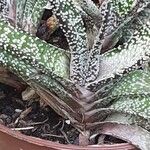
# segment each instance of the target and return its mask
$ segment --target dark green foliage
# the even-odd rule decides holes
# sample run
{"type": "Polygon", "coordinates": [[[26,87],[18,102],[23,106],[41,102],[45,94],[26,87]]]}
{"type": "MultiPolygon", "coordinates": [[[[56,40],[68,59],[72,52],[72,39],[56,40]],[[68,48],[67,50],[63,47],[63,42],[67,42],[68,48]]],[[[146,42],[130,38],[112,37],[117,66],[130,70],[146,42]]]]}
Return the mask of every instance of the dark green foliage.
{"type": "MultiPolygon", "coordinates": [[[[15,27],[8,23],[8,20],[11,8],[8,4],[0,0],[0,7],[2,11],[0,13],[1,18],[0,23],[0,62],[2,66],[8,68],[13,72],[25,80],[30,86],[34,88],[41,97],[58,113],[64,117],[70,119],[71,123],[80,131],[90,130],[97,127],[97,131],[101,125],[109,122],[111,117],[111,123],[121,124],[136,125],[146,129],[138,130],[142,134],[145,132],[148,136],[150,132],[145,130],[150,128],[149,122],[150,116],[150,95],[149,91],[150,85],[150,74],[148,64],[150,53],[150,4],[149,0],[141,0],[137,1],[131,0],[112,0],[104,1],[99,8],[89,0],[49,0],[48,9],[49,7],[59,20],[59,24],[67,39],[70,52],[69,54],[63,50],[47,43],[22,31],[23,30],[28,32],[34,34],[43,11],[43,6],[48,2],[45,0],[32,1],[28,0],[25,1],[17,1],[16,10],[18,10],[13,12],[16,16],[15,27]],[[87,42],[89,37],[86,33],[87,29],[83,21],[88,16],[91,20],[90,25],[97,30],[93,44],[89,46],[87,42]],[[121,122],[119,117],[124,118],[125,113],[128,119],[127,122],[121,122]],[[120,40],[123,44],[115,46],[120,40]],[[140,122],[144,121],[144,125],[140,122]],[[98,15],[98,21],[96,18],[98,15]],[[17,11],[22,9],[22,11],[17,11]]],[[[138,145],[141,149],[143,146],[137,141],[132,143],[138,145]]],[[[127,139],[132,142],[132,139],[127,139]]]]}

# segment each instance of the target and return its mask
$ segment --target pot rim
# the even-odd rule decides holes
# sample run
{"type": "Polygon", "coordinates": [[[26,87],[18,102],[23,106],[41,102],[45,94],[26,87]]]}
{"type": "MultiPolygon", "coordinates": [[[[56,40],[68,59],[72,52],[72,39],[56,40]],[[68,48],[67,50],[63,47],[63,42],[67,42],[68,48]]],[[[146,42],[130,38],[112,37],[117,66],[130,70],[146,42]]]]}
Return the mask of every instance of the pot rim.
{"type": "Polygon", "coordinates": [[[43,147],[60,149],[63,150],[68,150],[72,149],[77,150],[95,150],[99,149],[106,150],[112,150],[113,148],[117,148],[117,150],[127,149],[128,150],[132,150],[136,148],[132,145],[128,143],[114,144],[110,145],[106,144],[102,145],[89,145],[84,147],[76,145],[68,144],[69,145],[61,144],[59,143],[46,140],[35,137],[29,136],[23,134],[18,131],[14,131],[9,128],[5,126],[0,124],[0,132],[4,133],[12,137],[26,142],[32,144],[43,147]]]}

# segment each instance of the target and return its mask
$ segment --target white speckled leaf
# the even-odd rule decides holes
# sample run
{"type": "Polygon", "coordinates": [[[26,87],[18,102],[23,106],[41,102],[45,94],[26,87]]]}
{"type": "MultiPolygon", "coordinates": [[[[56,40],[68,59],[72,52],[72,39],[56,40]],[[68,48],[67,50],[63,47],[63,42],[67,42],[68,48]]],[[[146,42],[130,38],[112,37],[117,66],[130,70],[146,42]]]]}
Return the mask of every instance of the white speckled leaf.
{"type": "MultiPolygon", "coordinates": [[[[39,92],[48,104],[57,112],[63,116],[70,119],[78,129],[85,130],[89,127],[88,129],[101,121],[104,121],[106,115],[116,113],[123,113],[137,116],[142,118],[149,119],[150,114],[149,85],[149,73],[142,71],[136,71],[139,66],[149,59],[150,51],[150,35],[149,20],[144,24],[140,23],[141,27],[133,32],[134,33],[127,42],[113,50],[118,52],[102,55],[102,61],[92,61],[99,57],[99,49],[96,49],[96,55],[91,55],[87,49],[87,39],[84,24],[79,10],[73,0],[49,0],[53,12],[60,21],[60,25],[66,35],[71,52],[70,71],[69,71],[68,60],[69,62],[68,56],[60,49],[27,34],[17,28],[15,28],[0,20],[0,64],[4,67],[6,67],[11,70],[19,76],[20,76],[30,85],[39,92]],[[95,73],[99,72],[97,80],[91,82],[90,84],[88,79],[86,87],[84,86],[85,84],[86,75],[89,74],[89,79],[95,73]],[[89,57],[92,56],[91,61],[89,58],[89,65],[86,64],[89,57]],[[100,65],[100,68],[92,67],[100,65]],[[128,73],[134,70],[136,70],[135,72],[128,73]],[[68,80],[71,76],[72,81],[68,80]],[[108,78],[110,82],[106,82],[108,78]],[[83,84],[83,88],[79,86],[83,84]],[[86,72],[88,67],[88,72],[86,72]],[[69,73],[71,74],[69,78],[69,73]]],[[[45,1],[40,0],[34,1],[29,0],[24,5],[23,0],[20,4],[24,12],[22,16],[22,11],[18,18],[23,19],[22,28],[31,33],[32,33],[32,27],[36,27],[41,15],[45,1]]],[[[108,35],[107,28],[105,30],[105,21],[109,24],[114,25],[112,19],[111,21],[112,9],[105,10],[109,12],[104,17],[103,30],[101,30],[103,40],[103,35],[108,35]]],[[[132,7],[128,4],[127,8],[121,8],[120,14],[125,15],[127,11],[132,7]]],[[[16,6],[20,9],[19,5],[16,6]]]]}
{"type": "Polygon", "coordinates": [[[30,34],[35,34],[37,30],[37,27],[39,23],[44,11],[44,7],[47,3],[49,1],[45,0],[27,0],[24,4],[23,1],[18,0],[17,3],[18,3],[17,14],[17,15],[21,16],[17,19],[21,19],[22,20],[17,20],[18,23],[22,22],[21,23],[21,28],[27,32],[32,33],[30,34]],[[21,10],[19,6],[24,7],[24,10],[22,14],[21,14],[20,10],[21,10]],[[20,17],[22,16],[22,18],[20,17]]]}
{"type": "Polygon", "coordinates": [[[124,97],[126,96],[122,97],[121,97],[117,99],[116,100],[111,106],[110,108],[112,108],[119,112],[125,113],[137,116],[140,116],[146,119],[150,119],[150,97],[148,96],[131,97],[124,97]]]}
{"type": "Polygon", "coordinates": [[[133,72],[132,72],[123,78],[114,88],[111,94],[111,96],[115,98],[115,100],[111,106],[109,107],[115,109],[116,111],[125,113],[137,116],[140,116],[146,119],[150,119],[150,72],[148,71],[142,70],[138,70],[133,72]]]}
{"type": "Polygon", "coordinates": [[[67,56],[66,54],[65,56],[65,51],[45,42],[40,40],[39,38],[35,38],[32,36],[30,36],[24,32],[17,28],[12,27],[11,25],[5,22],[0,20],[0,43],[2,47],[4,45],[6,49],[5,51],[9,50],[8,46],[9,47],[11,47],[12,51],[10,51],[10,55],[14,56],[12,55],[18,56],[18,59],[24,59],[25,61],[35,65],[38,64],[35,62],[37,62],[44,66],[53,72],[54,72],[58,75],[64,77],[68,77],[69,75],[69,60],[67,56]],[[30,60],[33,59],[32,61],[30,60]]]}
{"type": "Polygon", "coordinates": [[[0,17],[4,17],[8,16],[8,5],[7,0],[0,0],[0,17]]]}
{"type": "Polygon", "coordinates": [[[70,78],[75,82],[81,85],[85,84],[84,83],[85,75],[85,70],[87,59],[88,54],[87,47],[86,39],[87,39],[84,25],[80,12],[77,8],[76,4],[74,1],[70,0],[66,0],[62,1],[63,0],[58,0],[52,1],[54,0],[49,0],[50,3],[52,7],[53,13],[57,16],[60,21],[61,27],[63,30],[67,39],[71,52],[70,69],[70,78]]]}
{"type": "Polygon", "coordinates": [[[117,97],[121,96],[125,95],[123,96],[138,95],[136,96],[145,95],[149,95],[150,93],[150,72],[145,70],[137,70],[135,71],[134,71],[130,73],[126,76],[125,75],[121,81],[120,79],[120,83],[119,81],[113,90],[112,95],[112,96],[117,97]]]}
{"type": "MultiPolygon", "coordinates": [[[[113,32],[116,26],[117,22],[117,17],[111,4],[109,1],[104,1],[100,8],[99,15],[100,13],[101,20],[101,24],[100,28],[98,32],[98,34],[95,38],[95,40],[92,49],[90,51],[90,55],[88,59],[87,69],[86,82],[88,83],[95,80],[99,75],[99,72],[101,72],[100,68],[101,58],[100,56],[103,45],[104,39],[105,41],[105,36],[109,35],[112,31],[113,32]]],[[[99,19],[98,17],[97,19],[99,19]]]]}
{"type": "MultiPolygon", "coordinates": [[[[127,34],[124,39],[128,39],[126,43],[125,41],[124,44],[118,47],[113,49],[109,52],[103,54],[101,59],[99,75],[95,81],[86,84],[86,87],[94,91],[100,90],[101,87],[103,87],[103,83],[105,83],[109,80],[118,78],[119,75],[120,77],[126,73],[138,68],[140,65],[149,59],[150,49],[149,50],[150,44],[150,29],[149,27],[150,21],[149,17],[150,13],[149,9],[150,3],[146,1],[146,3],[144,3],[136,9],[134,10],[137,12],[137,16],[135,18],[132,16],[126,19],[118,28],[112,35],[117,35],[119,31],[123,31],[123,35],[127,33],[126,32],[128,29],[129,33],[131,30],[131,35],[127,37],[127,34]]],[[[106,42],[107,43],[110,39],[106,42]]]]}
{"type": "Polygon", "coordinates": [[[37,27],[39,23],[41,18],[44,11],[44,7],[47,3],[47,0],[10,0],[3,0],[5,1],[0,1],[0,5],[1,9],[0,13],[3,17],[4,18],[8,18],[12,20],[15,25],[17,25],[27,32],[32,33],[30,34],[35,34],[37,29],[37,27]]]}
{"type": "Polygon", "coordinates": [[[19,26],[21,26],[24,14],[25,4],[26,6],[27,0],[23,0],[19,1],[21,0],[16,0],[16,9],[17,7],[16,12],[16,21],[19,26]]]}
{"type": "Polygon", "coordinates": [[[123,17],[124,16],[128,14],[129,12],[129,10],[130,12],[133,7],[136,1],[137,2],[136,0],[111,0],[112,3],[116,10],[119,15],[123,17]]]}
{"type": "MultiPolygon", "coordinates": [[[[68,62],[68,58],[62,50],[56,47],[46,43],[37,38],[33,37],[18,29],[13,27],[7,22],[0,20],[0,65],[7,68],[20,77],[27,83],[36,90],[41,89],[50,95],[47,97],[51,97],[51,92],[53,96],[55,95],[54,100],[57,96],[57,104],[55,104],[55,109],[62,110],[61,116],[67,115],[62,112],[66,110],[74,116],[78,116],[75,110],[76,109],[80,108],[80,104],[76,100],[74,97],[76,91],[74,90],[76,87],[70,80],[66,79],[69,75],[68,70],[69,69],[68,62]]],[[[49,99],[49,104],[53,102],[49,99]]]]}
{"type": "Polygon", "coordinates": [[[93,2],[92,0],[75,0],[81,7],[93,20],[95,24],[99,29],[101,25],[101,17],[100,12],[98,8],[93,2]]]}
{"type": "Polygon", "coordinates": [[[143,25],[143,26],[140,30],[135,32],[134,34],[127,43],[124,44],[124,45],[117,48],[115,49],[119,52],[117,53],[111,53],[111,56],[105,55],[101,61],[100,68],[101,70],[98,78],[92,83],[87,84],[87,87],[94,87],[96,90],[97,86],[95,85],[100,85],[100,83],[107,80],[112,78],[112,79],[116,77],[114,76],[121,76],[128,73],[129,72],[138,68],[139,68],[140,65],[149,60],[150,50],[150,29],[147,25],[143,25]]]}

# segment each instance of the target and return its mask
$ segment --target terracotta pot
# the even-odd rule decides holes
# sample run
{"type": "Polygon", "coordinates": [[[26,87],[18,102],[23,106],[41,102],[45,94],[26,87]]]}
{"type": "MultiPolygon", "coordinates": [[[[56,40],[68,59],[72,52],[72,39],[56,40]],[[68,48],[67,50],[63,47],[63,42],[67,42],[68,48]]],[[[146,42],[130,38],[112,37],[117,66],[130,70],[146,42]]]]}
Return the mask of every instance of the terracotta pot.
{"type": "Polygon", "coordinates": [[[133,146],[127,143],[110,145],[93,145],[85,147],[83,147],[72,145],[65,145],[54,142],[49,141],[29,136],[27,136],[15,131],[13,131],[10,129],[2,125],[0,125],[0,150],[135,150],[137,149],[133,146]]]}

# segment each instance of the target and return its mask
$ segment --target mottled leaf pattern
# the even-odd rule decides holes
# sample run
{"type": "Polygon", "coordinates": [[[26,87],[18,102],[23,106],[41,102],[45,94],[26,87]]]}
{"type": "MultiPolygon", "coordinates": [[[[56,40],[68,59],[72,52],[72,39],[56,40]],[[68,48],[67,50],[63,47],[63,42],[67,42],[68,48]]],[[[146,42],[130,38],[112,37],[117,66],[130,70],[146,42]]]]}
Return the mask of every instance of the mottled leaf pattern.
{"type": "MultiPolygon", "coordinates": [[[[150,116],[150,75],[149,68],[143,69],[148,63],[150,55],[150,23],[149,16],[150,0],[111,0],[103,1],[99,8],[90,0],[35,0],[11,1],[6,0],[4,1],[0,0],[0,64],[13,72],[19,76],[28,84],[35,89],[45,102],[49,105],[59,114],[66,118],[70,119],[71,123],[80,131],[92,130],[94,128],[106,125],[107,131],[113,132],[121,138],[123,138],[141,148],[147,149],[147,143],[140,144],[137,138],[132,139],[122,132],[118,133],[111,129],[107,128],[107,123],[114,123],[118,125],[127,124],[127,126],[123,126],[122,130],[133,131],[131,124],[139,126],[140,130],[136,135],[145,133],[149,135],[149,131],[145,132],[142,128],[149,130],[150,126],[149,122],[150,116]],[[60,26],[66,37],[69,45],[70,53],[66,53],[66,51],[56,47],[26,33],[23,30],[31,34],[35,34],[45,6],[49,2],[46,8],[51,10],[59,20],[60,26]],[[92,34],[93,38],[91,46],[87,34],[91,24],[91,29],[96,28],[99,34],[92,34]],[[120,116],[127,121],[125,123],[118,119],[120,116]],[[14,27],[7,22],[15,21],[14,27]],[[111,51],[104,53],[105,51],[111,49],[111,51]],[[124,43],[119,45],[118,41],[124,43]],[[88,19],[90,23],[85,23],[88,19]],[[7,20],[6,23],[3,19],[7,20]]],[[[141,138],[149,142],[149,136],[147,136],[141,138]]]]}
{"type": "Polygon", "coordinates": [[[23,21],[24,12],[27,1],[28,0],[20,0],[22,1],[16,0],[16,9],[17,7],[16,12],[16,22],[20,27],[22,25],[23,21]]]}
{"type": "Polygon", "coordinates": [[[19,34],[18,32],[19,31],[6,23],[2,21],[0,21],[0,43],[2,47],[5,43],[6,50],[4,51],[7,51],[7,47],[9,47],[14,51],[12,51],[8,49],[9,53],[13,56],[13,55],[17,57],[19,58],[17,59],[23,59],[28,63],[32,63],[36,66],[38,62],[42,65],[54,72],[60,76],[64,77],[68,77],[69,73],[68,67],[69,63],[69,59],[68,58],[66,54],[65,56],[65,51],[54,46],[46,43],[37,38],[35,38],[26,34],[22,31],[21,30],[19,34]],[[54,56],[58,58],[57,59],[55,58],[54,57],[54,56]],[[20,50],[20,51],[18,50],[19,48],[20,50]],[[30,61],[33,60],[35,61],[30,61]],[[24,50],[25,48],[25,52],[24,50]]]}
{"type": "Polygon", "coordinates": [[[107,80],[111,78],[115,78],[117,76],[121,76],[129,72],[138,68],[140,67],[138,66],[144,63],[144,62],[149,60],[150,51],[149,46],[150,48],[150,29],[147,25],[143,25],[141,29],[138,32],[137,30],[128,41],[128,42],[121,46],[113,50],[119,51],[121,52],[116,53],[111,53],[111,57],[108,55],[104,56],[102,60],[100,65],[101,71],[98,78],[92,83],[87,84],[87,87],[91,87],[93,89],[91,90],[96,90],[98,87],[95,85],[101,85],[99,84],[106,81],[104,80],[107,80]]]}
{"type": "Polygon", "coordinates": [[[98,29],[99,28],[100,28],[102,20],[102,15],[101,17],[100,12],[98,8],[93,2],[92,0],[76,0],[74,1],[78,2],[82,9],[93,19],[94,23],[98,29]]]}
{"type": "Polygon", "coordinates": [[[144,70],[136,70],[138,71],[134,71],[130,73],[121,80],[120,81],[115,87],[113,90],[112,95],[113,96],[117,97],[118,96],[131,96],[129,95],[133,96],[135,95],[136,96],[141,96],[143,95],[148,96],[150,93],[150,72],[146,70],[142,71],[144,70]]]}
{"type": "Polygon", "coordinates": [[[139,70],[137,71],[132,72],[122,79],[114,88],[111,94],[116,100],[115,101],[111,107],[118,111],[126,113],[136,115],[134,116],[138,116],[138,115],[146,119],[150,119],[150,72],[148,71],[139,70]]]}
{"type": "Polygon", "coordinates": [[[76,7],[75,3],[71,0],[63,0],[65,1],[57,0],[53,1],[53,0],[48,1],[50,2],[51,6],[53,6],[53,11],[56,15],[60,21],[61,25],[62,28],[67,38],[69,46],[70,46],[71,53],[71,57],[70,64],[71,64],[70,69],[70,78],[75,82],[81,85],[84,85],[85,75],[85,70],[87,59],[88,54],[86,40],[86,35],[84,25],[79,11],[76,7]]]}
{"type": "MultiPolygon", "coordinates": [[[[46,93],[53,93],[53,99],[56,99],[55,93],[58,101],[54,107],[55,110],[62,110],[62,113],[60,115],[67,117],[65,111],[71,112],[69,113],[76,119],[79,113],[76,113],[76,109],[80,109],[81,107],[74,96],[76,91],[73,88],[76,86],[67,79],[69,74],[68,69],[69,69],[68,65],[69,65],[67,56],[66,56],[64,51],[56,47],[49,45],[37,38],[28,35],[23,32],[18,30],[10,25],[2,21],[0,21],[0,64],[4,67],[6,67],[20,77],[32,87],[38,91],[46,93]],[[68,89],[65,87],[70,87],[68,89]],[[73,93],[68,93],[71,91],[73,93]],[[30,45],[29,42],[27,42],[30,41],[30,45]]],[[[48,103],[53,103],[49,102],[45,101],[48,103]]]]}
{"type": "Polygon", "coordinates": [[[128,14],[129,12],[129,10],[130,12],[133,6],[134,6],[137,1],[133,0],[111,0],[113,5],[114,5],[115,8],[117,12],[120,16],[124,16],[128,14]]]}
{"type": "Polygon", "coordinates": [[[110,2],[108,1],[104,1],[102,4],[100,11],[101,18],[102,22],[94,43],[94,44],[91,50],[90,49],[90,54],[88,59],[87,70],[86,82],[88,83],[95,80],[100,72],[100,63],[101,59],[100,57],[101,51],[103,47],[103,42],[105,41],[105,37],[109,35],[114,29],[116,26],[117,22],[117,18],[113,8],[110,2]]]}
{"type": "Polygon", "coordinates": [[[113,107],[116,111],[125,113],[130,114],[132,114],[136,116],[140,116],[146,119],[150,119],[150,99],[148,94],[148,96],[142,95],[144,96],[133,96],[129,97],[131,96],[126,97],[126,96],[118,98],[118,100],[116,97],[116,101],[111,107],[112,109],[113,107]]]}
{"type": "MultiPolygon", "coordinates": [[[[127,14],[126,17],[125,17],[116,10],[116,4],[114,7],[114,2],[112,1],[104,1],[101,6],[100,8],[100,12],[102,19],[101,28],[100,26],[99,32],[97,36],[94,44],[92,49],[91,50],[90,55],[88,60],[87,71],[86,82],[88,83],[97,79],[98,77],[100,72],[102,72],[103,71],[99,70],[101,61],[100,55],[101,51],[106,51],[106,50],[111,48],[117,43],[121,36],[123,31],[124,30],[131,24],[135,18],[134,16],[136,13],[136,16],[140,13],[144,11],[145,11],[145,7],[148,7],[149,2],[145,1],[145,3],[141,2],[140,2],[134,6],[134,5],[126,10],[127,14]],[[139,7],[136,6],[138,6],[139,4],[139,7]]],[[[140,16],[139,14],[138,18],[140,16]]]]}
{"type": "Polygon", "coordinates": [[[7,0],[0,0],[0,17],[7,17],[8,16],[8,12],[9,6],[7,2],[7,0]]]}
{"type": "Polygon", "coordinates": [[[30,34],[35,34],[37,29],[37,27],[39,23],[41,18],[44,11],[44,7],[47,3],[47,0],[21,0],[23,1],[17,0],[5,0],[1,2],[0,3],[1,7],[1,12],[0,14],[4,17],[2,18],[7,18],[12,20],[13,21],[15,25],[17,25],[27,32],[32,33],[30,34]],[[14,16],[12,16],[12,13],[14,13],[14,16]]]}
{"type": "MultiPolygon", "coordinates": [[[[44,11],[44,7],[47,3],[49,1],[45,0],[27,0],[24,7],[25,8],[23,12],[23,17],[21,27],[22,29],[30,33],[35,34],[37,30],[37,27],[39,23],[41,18],[44,11]]],[[[20,0],[18,0],[18,3],[20,3],[20,0]]],[[[20,10],[19,8],[18,12],[20,10]]]]}

